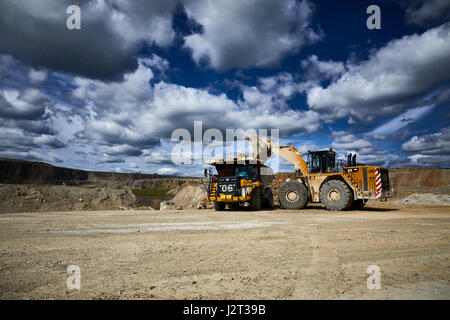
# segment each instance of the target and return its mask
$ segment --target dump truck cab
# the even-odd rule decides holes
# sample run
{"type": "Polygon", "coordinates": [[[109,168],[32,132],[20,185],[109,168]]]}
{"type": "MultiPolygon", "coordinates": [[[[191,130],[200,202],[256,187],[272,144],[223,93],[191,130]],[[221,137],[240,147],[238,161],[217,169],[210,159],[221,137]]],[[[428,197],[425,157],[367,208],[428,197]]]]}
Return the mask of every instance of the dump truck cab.
{"type": "Polygon", "coordinates": [[[230,209],[237,209],[240,207],[249,207],[253,210],[259,210],[264,207],[269,208],[273,208],[273,197],[272,190],[267,186],[273,181],[273,172],[270,167],[265,166],[262,160],[256,158],[243,156],[229,159],[219,159],[208,161],[208,164],[215,167],[217,174],[215,174],[210,170],[205,170],[205,175],[209,177],[208,190],[208,200],[213,201],[215,210],[219,211],[224,210],[227,205],[230,209]]]}

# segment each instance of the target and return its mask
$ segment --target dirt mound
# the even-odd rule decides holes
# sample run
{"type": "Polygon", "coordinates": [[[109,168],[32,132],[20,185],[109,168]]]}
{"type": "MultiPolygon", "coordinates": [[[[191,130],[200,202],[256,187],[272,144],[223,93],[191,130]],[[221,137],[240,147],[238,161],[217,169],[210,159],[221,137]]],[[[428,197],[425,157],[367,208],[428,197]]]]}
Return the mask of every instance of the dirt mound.
{"type": "Polygon", "coordinates": [[[450,206],[450,196],[446,195],[424,194],[419,194],[415,193],[417,194],[412,194],[405,198],[400,200],[396,201],[397,204],[406,205],[445,205],[450,206]]]}
{"type": "Polygon", "coordinates": [[[126,189],[96,188],[75,187],[61,186],[43,186],[21,185],[0,185],[0,213],[33,212],[64,211],[97,210],[121,210],[137,208],[136,203],[136,198],[130,190],[126,189]]]}
{"type": "Polygon", "coordinates": [[[184,187],[170,200],[165,201],[161,202],[160,210],[166,210],[175,209],[179,210],[184,209],[198,209],[205,208],[209,206],[206,200],[207,194],[205,187],[202,185],[189,185],[184,187]]]}

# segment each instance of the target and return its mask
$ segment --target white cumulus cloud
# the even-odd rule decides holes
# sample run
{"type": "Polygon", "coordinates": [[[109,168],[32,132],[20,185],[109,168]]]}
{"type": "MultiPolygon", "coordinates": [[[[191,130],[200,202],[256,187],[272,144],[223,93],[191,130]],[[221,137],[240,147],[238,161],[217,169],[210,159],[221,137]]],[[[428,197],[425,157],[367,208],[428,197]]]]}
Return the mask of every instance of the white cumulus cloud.
{"type": "Polygon", "coordinates": [[[200,64],[203,58],[208,59],[210,65],[214,68],[221,70],[226,70],[231,68],[264,67],[278,64],[285,56],[296,52],[304,45],[320,39],[320,34],[312,29],[310,25],[312,13],[312,6],[308,1],[282,0],[211,1],[207,0],[194,1],[185,2],[186,11],[188,15],[202,25],[204,32],[200,34],[196,33],[185,37],[185,46],[191,50],[193,59],[200,64]]]}
{"type": "Polygon", "coordinates": [[[450,24],[446,24],[427,31],[420,35],[416,34],[393,40],[370,56],[368,60],[361,63],[347,63],[347,71],[327,87],[316,86],[307,91],[307,102],[312,109],[321,112],[328,113],[328,118],[335,119],[351,116],[366,121],[370,121],[379,116],[384,116],[396,113],[405,108],[405,102],[425,94],[434,88],[450,80],[450,29],[450,24]]]}
{"type": "Polygon", "coordinates": [[[439,132],[431,134],[419,136],[414,136],[409,140],[402,144],[402,150],[409,153],[416,153],[424,155],[435,155],[450,154],[450,127],[447,127],[440,130],[439,132]]]}

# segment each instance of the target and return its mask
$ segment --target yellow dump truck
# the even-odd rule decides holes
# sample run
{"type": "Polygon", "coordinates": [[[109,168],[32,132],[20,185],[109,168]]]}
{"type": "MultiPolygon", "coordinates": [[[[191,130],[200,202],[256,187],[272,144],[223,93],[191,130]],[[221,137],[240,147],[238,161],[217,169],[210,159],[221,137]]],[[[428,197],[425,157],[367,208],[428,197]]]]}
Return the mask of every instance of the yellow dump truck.
{"type": "Polygon", "coordinates": [[[273,208],[273,197],[272,190],[267,186],[273,181],[273,173],[272,169],[264,165],[263,161],[253,157],[243,156],[229,159],[218,159],[207,162],[216,168],[217,174],[215,174],[210,170],[205,169],[205,176],[209,177],[208,190],[208,200],[213,201],[215,210],[219,211],[224,210],[227,205],[231,209],[236,209],[240,207],[249,207],[253,210],[259,210],[262,208],[273,208]]]}

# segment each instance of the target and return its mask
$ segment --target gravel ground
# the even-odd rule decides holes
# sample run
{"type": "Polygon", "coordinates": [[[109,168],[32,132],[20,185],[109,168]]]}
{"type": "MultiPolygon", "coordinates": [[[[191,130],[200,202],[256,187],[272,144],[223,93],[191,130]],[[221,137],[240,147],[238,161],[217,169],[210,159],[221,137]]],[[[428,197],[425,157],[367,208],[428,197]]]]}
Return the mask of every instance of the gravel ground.
{"type": "Polygon", "coordinates": [[[450,299],[450,214],[448,207],[430,206],[407,207],[389,203],[372,203],[363,210],[334,213],[312,206],[297,212],[284,210],[264,211],[215,212],[210,210],[156,211],[115,211],[0,214],[0,299],[7,299],[289,299],[450,299]],[[68,265],[78,265],[81,271],[81,290],[67,290],[67,269],[68,265]],[[381,274],[381,290],[368,290],[366,269],[371,265],[379,266],[381,274]]]}

